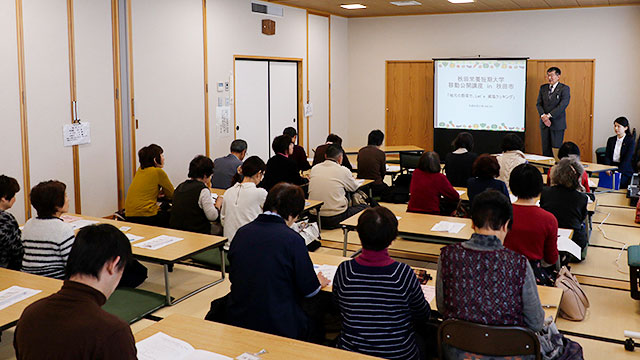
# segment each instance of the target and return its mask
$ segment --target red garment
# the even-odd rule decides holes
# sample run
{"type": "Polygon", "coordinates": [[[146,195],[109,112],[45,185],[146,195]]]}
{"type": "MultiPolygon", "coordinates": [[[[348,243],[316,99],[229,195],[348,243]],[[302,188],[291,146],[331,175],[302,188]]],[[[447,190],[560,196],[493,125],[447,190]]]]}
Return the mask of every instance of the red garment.
{"type": "Polygon", "coordinates": [[[414,212],[418,212],[432,214],[440,214],[440,197],[452,201],[457,201],[461,198],[458,193],[453,187],[443,173],[430,173],[417,169],[413,173],[410,188],[410,198],[407,211],[414,212]]]}
{"type": "MultiPolygon", "coordinates": [[[[584,171],[581,177],[581,183],[585,189],[585,192],[590,193],[589,180],[588,175],[586,171],[584,171]]],[[[550,179],[550,170],[547,170],[547,185],[551,186],[550,185],[551,180],[550,179]]]]}
{"type": "Polygon", "coordinates": [[[558,258],[557,239],[558,223],[554,215],[547,211],[537,206],[530,206],[513,204],[513,218],[512,227],[505,239],[504,246],[512,250],[525,256],[530,260],[543,260],[549,264],[555,264],[558,258]]]}
{"type": "Polygon", "coordinates": [[[365,249],[363,248],[361,254],[354,259],[359,264],[363,266],[378,267],[382,267],[390,265],[396,262],[389,256],[387,248],[379,251],[365,249]]]}

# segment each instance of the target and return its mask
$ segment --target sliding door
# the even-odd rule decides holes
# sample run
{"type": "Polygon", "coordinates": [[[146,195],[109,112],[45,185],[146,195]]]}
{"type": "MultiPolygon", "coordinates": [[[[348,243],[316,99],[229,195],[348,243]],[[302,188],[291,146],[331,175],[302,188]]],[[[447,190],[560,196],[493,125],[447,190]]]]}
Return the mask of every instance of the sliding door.
{"type": "Polygon", "coordinates": [[[269,63],[269,90],[270,106],[269,110],[270,140],[272,141],[276,136],[281,135],[286,127],[293,127],[298,130],[298,124],[297,120],[298,114],[298,82],[297,78],[298,70],[298,64],[295,62],[279,62],[273,61],[269,63]]]}
{"type": "Polygon", "coordinates": [[[248,148],[247,155],[256,155],[266,162],[270,156],[269,119],[269,61],[235,60],[235,111],[236,139],[242,139],[248,142],[248,148]]]}

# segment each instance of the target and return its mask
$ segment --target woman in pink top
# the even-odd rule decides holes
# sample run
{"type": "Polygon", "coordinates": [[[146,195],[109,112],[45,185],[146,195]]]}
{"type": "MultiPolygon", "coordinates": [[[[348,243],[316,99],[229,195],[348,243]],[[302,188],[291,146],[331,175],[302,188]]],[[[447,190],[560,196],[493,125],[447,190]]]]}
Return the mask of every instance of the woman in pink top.
{"type": "Polygon", "coordinates": [[[413,172],[410,188],[410,199],[408,205],[408,211],[432,214],[437,214],[450,215],[456,208],[460,199],[459,193],[453,187],[445,175],[440,172],[440,160],[438,154],[434,152],[426,152],[421,157],[418,164],[418,168],[413,172]]]}

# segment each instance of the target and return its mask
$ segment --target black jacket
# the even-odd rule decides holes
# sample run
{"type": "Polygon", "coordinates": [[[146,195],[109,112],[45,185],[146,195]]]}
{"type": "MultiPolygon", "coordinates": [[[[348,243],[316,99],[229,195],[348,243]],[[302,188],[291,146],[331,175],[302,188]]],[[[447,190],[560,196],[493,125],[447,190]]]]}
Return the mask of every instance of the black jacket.
{"type": "Polygon", "coordinates": [[[610,165],[617,165],[621,173],[631,176],[633,172],[632,160],[635,146],[634,140],[631,135],[626,135],[623,141],[622,146],[620,153],[620,162],[618,163],[613,162],[613,155],[616,142],[617,136],[614,135],[607,140],[606,153],[605,160],[605,164],[610,165]]]}

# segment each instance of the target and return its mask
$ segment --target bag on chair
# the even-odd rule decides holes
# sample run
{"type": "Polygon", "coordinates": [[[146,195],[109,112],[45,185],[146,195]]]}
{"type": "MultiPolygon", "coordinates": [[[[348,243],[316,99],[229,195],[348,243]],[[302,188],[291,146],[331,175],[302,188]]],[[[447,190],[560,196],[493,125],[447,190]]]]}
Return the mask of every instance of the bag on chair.
{"type": "Polygon", "coordinates": [[[586,310],[589,306],[589,301],[586,294],[573,274],[571,274],[567,267],[563,266],[558,274],[555,282],[555,286],[563,290],[563,294],[559,309],[559,315],[565,319],[575,321],[581,321],[585,318],[586,310]]]}

